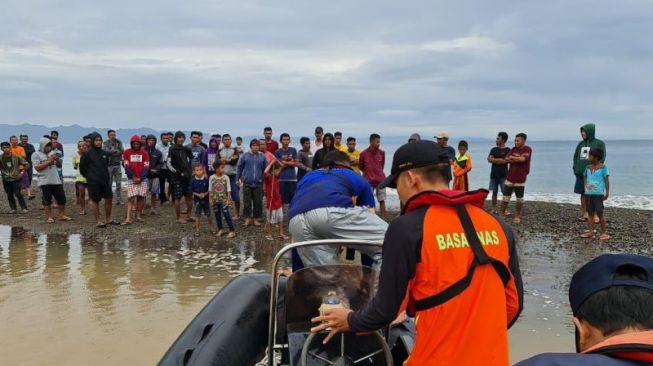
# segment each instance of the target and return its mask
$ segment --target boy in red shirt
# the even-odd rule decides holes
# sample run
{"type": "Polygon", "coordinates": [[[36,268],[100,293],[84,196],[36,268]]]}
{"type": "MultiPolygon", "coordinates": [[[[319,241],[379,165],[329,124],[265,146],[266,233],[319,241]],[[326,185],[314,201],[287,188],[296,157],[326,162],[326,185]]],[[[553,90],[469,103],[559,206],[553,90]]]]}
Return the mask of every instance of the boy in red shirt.
{"type": "Polygon", "coordinates": [[[501,213],[504,217],[513,192],[514,192],[516,197],[516,202],[515,213],[513,219],[513,223],[518,224],[521,222],[521,213],[524,202],[524,194],[527,177],[530,171],[530,165],[532,150],[530,147],[525,145],[527,135],[523,133],[518,133],[515,138],[515,145],[504,159],[510,164],[503,192],[503,200],[501,209],[501,213]]]}
{"type": "Polygon", "coordinates": [[[140,135],[133,135],[130,141],[131,148],[123,152],[123,163],[128,180],[127,188],[128,198],[128,202],[126,216],[126,220],[120,225],[127,225],[131,224],[131,212],[134,207],[136,208],[136,220],[143,223],[142,214],[145,206],[145,202],[148,191],[148,183],[147,176],[149,169],[149,155],[146,150],[142,147],[140,135]]]}

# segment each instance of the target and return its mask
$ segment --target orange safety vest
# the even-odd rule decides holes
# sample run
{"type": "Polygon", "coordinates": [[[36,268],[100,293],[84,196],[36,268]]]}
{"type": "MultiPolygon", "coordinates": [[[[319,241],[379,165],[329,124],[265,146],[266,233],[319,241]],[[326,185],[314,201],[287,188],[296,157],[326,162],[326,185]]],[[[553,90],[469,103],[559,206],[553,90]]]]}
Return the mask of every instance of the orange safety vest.
{"type": "Polygon", "coordinates": [[[507,327],[515,321],[521,309],[518,291],[515,279],[509,269],[510,248],[507,236],[498,220],[481,208],[486,190],[466,193],[456,192],[454,196],[448,196],[436,191],[416,197],[416,202],[409,201],[406,211],[429,203],[424,220],[421,259],[417,266],[415,276],[409,285],[407,311],[416,317],[416,336],[414,348],[405,365],[415,366],[434,365],[508,365],[509,360],[507,327]]]}

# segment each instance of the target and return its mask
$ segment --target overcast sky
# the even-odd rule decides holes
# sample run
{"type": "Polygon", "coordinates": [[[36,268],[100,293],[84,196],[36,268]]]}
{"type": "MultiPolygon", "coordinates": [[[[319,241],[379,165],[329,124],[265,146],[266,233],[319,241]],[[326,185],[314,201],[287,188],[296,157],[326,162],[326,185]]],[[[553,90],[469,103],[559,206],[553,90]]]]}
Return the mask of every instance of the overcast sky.
{"type": "Polygon", "coordinates": [[[242,134],[259,133],[264,125],[303,135],[319,124],[330,130],[341,129],[347,134],[365,134],[373,130],[388,135],[429,134],[445,128],[453,135],[494,136],[497,130],[522,131],[537,139],[578,137],[578,127],[585,122],[596,122],[599,138],[653,138],[653,5],[652,1],[485,1],[286,1],[150,0],[134,1],[4,0],[0,17],[0,123],[80,124],[86,126],[113,127],[147,126],[159,129],[191,128],[242,134]]]}

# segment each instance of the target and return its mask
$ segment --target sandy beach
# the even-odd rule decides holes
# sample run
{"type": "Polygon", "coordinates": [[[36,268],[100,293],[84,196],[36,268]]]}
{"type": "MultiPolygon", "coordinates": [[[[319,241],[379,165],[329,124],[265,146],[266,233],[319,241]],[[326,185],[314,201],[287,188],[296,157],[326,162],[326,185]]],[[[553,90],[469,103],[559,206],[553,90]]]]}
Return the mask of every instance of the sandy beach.
{"type": "MultiPolygon", "coordinates": [[[[579,233],[587,229],[586,223],[577,221],[579,214],[579,206],[568,204],[537,202],[526,202],[522,223],[516,226],[507,220],[518,237],[540,234],[550,234],[555,238],[567,241],[582,241],[590,245],[597,245],[612,251],[628,251],[644,253],[650,253],[653,242],[653,211],[622,208],[607,208],[608,230],[612,237],[608,242],[601,242],[597,239],[588,241],[577,238],[579,233]]],[[[134,223],[128,226],[110,226],[104,229],[96,228],[88,204],[86,216],[80,216],[78,207],[74,205],[74,187],[72,183],[65,183],[68,202],[66,210],[68,216],[72,217],[74,221],[46,224],[43,211],[39,209],[40,203],[40,191],[35,189],[36,200],[28,201],[29,213],[10,215],[4,213],[8,210],[8,204],[4,195],[0,201],[0,225],[19,226],[34,233],[53,234],[67,234],[74,233],[92,237],[101,241],[112,240],[119,241],[136,238],[160,239],[169,239],[171,235],[205,241],[210,238],[204,217],[202,225],[202,236],[197,239],[193,237],[193,224],[180,225],[174,222],[174,211],[170,203],[157,206],[158,215],[150,215],[149,210],[145,210],[143,223],[134,223]]],[[[259,242],[264,240],[263,228],[242,227],[243,220],[236,223],[239,239],[259,242]]],[[[124,221],[126,205],[113,205],[113,220],[120,222],[124,221]]],[[[400,214],[390,210],[388,221],[400,214]]],[[[103,206],[100,220],[104,219],[103,206]]],[[[224,238],[214,240],[229,240],[224,238]]],[[[124,192],[123,201],[126,196],[124,192]]]]}

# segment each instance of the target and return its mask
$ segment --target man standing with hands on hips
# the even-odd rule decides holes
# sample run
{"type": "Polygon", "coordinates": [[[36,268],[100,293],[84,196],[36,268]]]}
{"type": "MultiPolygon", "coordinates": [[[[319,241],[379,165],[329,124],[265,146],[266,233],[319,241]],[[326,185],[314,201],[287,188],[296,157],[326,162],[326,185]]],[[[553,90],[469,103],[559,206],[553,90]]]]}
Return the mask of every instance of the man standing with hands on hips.
{"type": "Polygon", "coordinates": [[[311,331],[317,332],[331,328],[325,343],[339,332],[366,332],[375,331],[389,325],[404,309],[403,302],[407,300],[406,309],[410,316],[418,317],[415,344],[412,352],[404,365],[508,365],[509,358],[507,329],[515,322],[522,309],[523,291],[514,238],[510,228],[482,209],[488,190],[464,192],[450,191],[447,184],[450,161],[448,153],[431,141],[418,141],[401,146],[394,155],[391,174],[379,187],[395,187],[404,206],[402,215],[390,223],[383,242],[383,260],[377,293],[367,306],[355,312],[349,309],[336,309],[325,311],[323,315],[311,320],[317,324],[311,331]]]}

